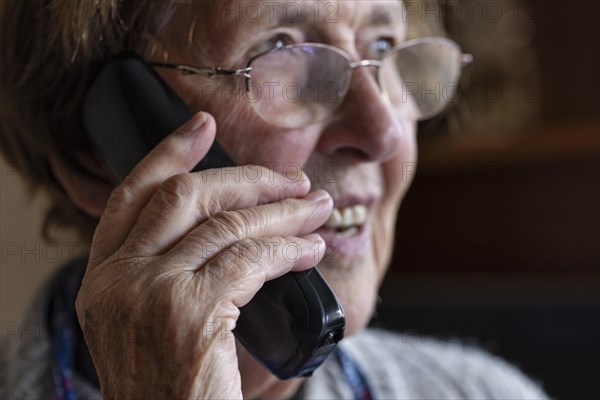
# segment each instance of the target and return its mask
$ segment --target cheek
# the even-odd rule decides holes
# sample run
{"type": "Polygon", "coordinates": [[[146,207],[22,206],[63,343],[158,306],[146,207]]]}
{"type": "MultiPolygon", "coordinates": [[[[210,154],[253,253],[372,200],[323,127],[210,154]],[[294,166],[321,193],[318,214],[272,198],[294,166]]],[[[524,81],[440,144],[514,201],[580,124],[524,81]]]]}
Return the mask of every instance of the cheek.
{"type": "Polygon", "coordinates": [[[243,87],[234,81],[226,86],[218,84],[218,82],[202,78],[184,77],[178,71],[164,70],[158,70],[159,73],[189,107],[193,111],[205,111],[213,115],[217,123],[217,140],[238,165],[254,164],[266,166],[280,173],[289,168],[295,168],[304,166],[314,150],[319,134],[319,126],[293,130],[280,128],[267,123],[258,116],[249,102],[244,98],[243,87]]]}
{"type": "Polygon", "coordinates": [[[401,201],[412,182],[417,166],[416,122],[409,119],[400,122],[402,139],[397,153],[393,158],[382,164],[382,171],[385,187],[385,197],[383,206],[386,208],[392,208],[395,213],[401,201]]]}
{"type": "Polygon", "coordinates": [[[265,138],[273,136],[271,127],[265,125],[261,118],[254,113],[251,105],[243,97],[242,89],[234,80],[231,84],[220,84],[214,81],[203,79],[190,79],[184,80],[179,77],[169,76],[169,83],[193,112],[202,111],[208,112],[215,118],[217,127],[216,138],[225,150],[238,165],[242,165],[250,163],[256,164],[260,163],[257,158],[267,162],[271,160],[265,160],[265,155],[272,151],[273,144],[265,138]]]}
{"type": "Polygon", "coordinates": [[[373,243],[375,260],[379,274],[379,282],[381,281],[389,263],[393,249],[397,215],[401,202],[410,186],[417,167],[416,122],[406,122],[403,131],[403,138],[401,147],[395,157],[384,163],[381,167],[385,189],[385,194],[380,205],[377,210],[375,219],[376,221],[373,233],[373,243]]]}
{"type": "Polygon", "coordinates": [[[213,115],[217,123],[217,140],[238,165],[252,164],[265,166],[277,172],[281,173],[290,168],[303,168],[314,148],[314,142],[311,138],[315,136],[309,129],[302,129],[292,130],[280,128],[267,123],[258,116],[250,103],[243,99],[223,99],[218,94],[203,100],[198,94],[191,104],[194,109],[207,111],[213,115]]]}

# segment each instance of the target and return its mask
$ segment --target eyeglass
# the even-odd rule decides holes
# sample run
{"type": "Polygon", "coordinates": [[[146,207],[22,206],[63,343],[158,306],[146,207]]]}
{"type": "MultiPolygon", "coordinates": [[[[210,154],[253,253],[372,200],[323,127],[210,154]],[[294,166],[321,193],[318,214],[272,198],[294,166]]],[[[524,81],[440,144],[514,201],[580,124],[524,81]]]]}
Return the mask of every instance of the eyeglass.
{"type": "Polygon", "coordinates": [[[471,54],[464,54],[458,44],[448,39],[439,37],[427,37],[409,40],[385,52],[380,60],[367,60],[355,61],[342,49],[322,43],[305,43],[280,46],[255,56],[249,60],[245,68],[237,69],[210,68],[164,63],[152,63],[153,66],[177,69],[185,73],[211,78],[218,76],[240,76],[245,78],[246,93],[245,97],[259,116],[267,122],[281,127],[296,128],[324,121],[335,113],[342,103],[350,87],[354,68],[374,67],[378,70],[376,77],[382,95],[394,111],[403,115],[409,114],[419,120],[428,119],[442,112],[447,105],[455,100],[462,68],[473,61],[471,54]]]}

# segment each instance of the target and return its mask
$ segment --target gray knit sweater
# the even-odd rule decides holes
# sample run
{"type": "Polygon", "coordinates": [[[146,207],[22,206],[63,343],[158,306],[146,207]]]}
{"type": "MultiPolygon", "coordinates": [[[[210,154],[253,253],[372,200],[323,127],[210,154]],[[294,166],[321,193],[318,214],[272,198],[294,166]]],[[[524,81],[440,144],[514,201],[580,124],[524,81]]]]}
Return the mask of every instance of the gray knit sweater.
{"type": "MultiPolygon", "coordinates": [[[[444,342],[431,338],[402,335],[378,330],[368,329],[357,335],[343,340],[341,346],[352,356],[366,376],[374,399],[497,399],[511,400],[522,399],[547,399],[548,397],[541,388],[513,366],[498,358],[472,347],[444,342]]],[[[338,364],[329,358],[307,383],[304,394],[306,399],[352,399],[352,394],[348,385],[344,381],[338,364]]]]}
{"type": "MultiPolygon", "coordinates": [[[[356,361],[366,375],[374,399],[537,399],[548,399],[541,388],[523,375],[514,367],[499,359],[475,349],[455,344],[442,343],[424,338],[409,337],[377,330],[368,330],[344,340],[341,345],[356,361]]],[[[24,346],[17,345],[7,352],[7,340],[2,342],[2,379],[0,383],[0,399],[52,399],[55,395],[51,367],[48,341],[42,337],[36,338],[31,329],[26,336],[24,346]]],[[[351,389],[345,381],[339,366],[330,357],[302,387],[302,399],[352,399],[351,389]]],[[[102,399],[101,393],[76,375],[75,386],[79,399],[102,399]]]]}
{"type": "MultiPolygon", "coordinates": [[[[356,362],[367,380],[374,399],[511,399],[548,399],[541,388],[508,363],[475,348],[453,343],[440,342],[434,339],[402,335],[378,330],[368,329],[352,337],[344,339],[340,345],[356,362]]],[[[38,302],[27,321],[21,325],[22,330],[3,329],[2,348],[0,359],[0,399],[50,399],[55,397],[49,341],[44,332],[43,303],[38,302]]],[[[352,399],[352,392],[335,360],[329,358],[302,387],[298,395],[302,399],[352,399]]],[[[101,393],[80,377],[74,376],[74,384],[79,399],[102,399],[101,393]]]]}

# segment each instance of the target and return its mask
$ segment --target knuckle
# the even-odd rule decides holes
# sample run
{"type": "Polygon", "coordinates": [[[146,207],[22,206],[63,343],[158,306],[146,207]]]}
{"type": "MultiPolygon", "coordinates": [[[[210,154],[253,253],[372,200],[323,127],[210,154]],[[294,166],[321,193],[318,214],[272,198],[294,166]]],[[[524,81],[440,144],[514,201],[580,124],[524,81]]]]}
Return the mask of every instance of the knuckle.
{"type": "Polygon", "coordinates": [[[128,237],[118,250],[118,257],[136,257],[139,255],[149,251],[154,251],[156,248],[156,241],[151,238],[145,234],[135,234],[128,237]]]}
{"type": "Polygon", "coordinates": [[[256,227],[261,228],[258,233],[263,233],[269,226],[271,221],[271,217],[268,213],[262,212],[257,208],[249,208],[240,211],[240,217],[244,222],[244,226],[249,227],[256,227]]]}
{"type": "Polygon", "coordinates": [[[237,250],[240,257],[247,261],[252,261],[256,262],[260,260],[264,251],[264,246],[261,241],[254,239],[250,238],[246,238],[238,242],[236,245],[237,250]]]}
{"type": "Polygon", "coordinates": [[[171,177],[161,184],[156,195],[160,201],[162,203],[173,208],[179,208],[187,204],[190,204],[195,194],[195,184],[190,174],[178,174],[171,177]]]}
{"type": "Polygon", "coordinates": [[[226,286],[230,289],[240,287],[261,285],[265,280],[268,272],[263,258],[264,247],[260,240],[254,239],[242,239],[233,244],[225,250],[216,258],[210,261],[203,269],[204,280],[220,286],[226,286]]]}
{"type": "Polygon", "coordinates": [[[216,224],[220,225],[222,229],[232,234],[236,238],[241,240],[246,236],[249,230],[250,225],[250,221],[246,214],[236,211],[219,211],[213,219],[216,224]]]}
{"type": "Polygon", "coordinates": [[[286,198],[279,202],[275,203],[276,208],[275,212],[283,218],[293,221],[297,217],[301,215],[306,216],[305,212],[311,209],[306,207],[306,203],[304,200],[293,198],[286,198]]]}
{"type": "Polygon", "coordinates": [[[266,249],[263,243],[257,239],[247,238],[237,242],[234,246],[231,247],[231,255],[235,261],[233,265],[237,266],[234,272],[237,277],[245,281],[248,279],[255,279],[262,282],[266,280],[268,273],[266,266],[263,259],[263,255],[266,249]]]}
{"type": "Polygon", "coordinates": [[[133,188],[125,182],[114,189],[109,198],[105,211],[109,213],[116,211],[125,207],[135,202],[136,195],[133,188]]]}

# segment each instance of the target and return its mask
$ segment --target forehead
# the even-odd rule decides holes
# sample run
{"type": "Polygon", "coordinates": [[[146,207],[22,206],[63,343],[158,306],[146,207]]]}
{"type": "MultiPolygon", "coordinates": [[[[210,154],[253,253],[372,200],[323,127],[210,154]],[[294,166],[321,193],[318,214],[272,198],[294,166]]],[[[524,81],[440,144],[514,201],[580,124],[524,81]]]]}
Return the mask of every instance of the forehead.
{"type": "Polygon", "coordinates": [[[258,29],[279,26],[318,25],[332,29],[342,25],[353,28],[363,25],[402,25],[404,21],[402,4],[402,0],[227,0],[206,0],[196,1],[183,2],[192,6],[191,8],[185,7],[180,12],[181,19],[193,19],[211,31],[228,31],[246,29],[258,29]]]}
{"type": "Polygon", "coordinates": [[[177,6],[176,13],[167,25],[162,42],[170,49],[186,47],[194,60],[221,63],[229,63],[243,46],[262,39],[281,29],[300,30],[311,34],[313,40],[327,42],[353,42],[360,31],[372,27],[378,29],[383,27],[387,34],[393,29],[395,36],[404,36],[405,29],[402,0],[173,0],[177,6]]]}
{"type": "Polygon", "coordinates": [[[279,0],[275,1],[269,0],[212,0],[208,2],[204,2],[203,6],[218,11],[230,21],[244,19],[251,22],[276,23],[301,23],[309,21],[316,23],[334,23],[341,18],[347,20],[356,17],[361,17],[366,14],[373,14],[380,20],[390,20],[394,15],[400,16],[401,6],[401,0],[279,0]]]}

